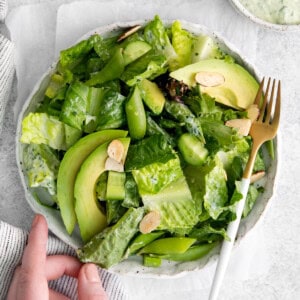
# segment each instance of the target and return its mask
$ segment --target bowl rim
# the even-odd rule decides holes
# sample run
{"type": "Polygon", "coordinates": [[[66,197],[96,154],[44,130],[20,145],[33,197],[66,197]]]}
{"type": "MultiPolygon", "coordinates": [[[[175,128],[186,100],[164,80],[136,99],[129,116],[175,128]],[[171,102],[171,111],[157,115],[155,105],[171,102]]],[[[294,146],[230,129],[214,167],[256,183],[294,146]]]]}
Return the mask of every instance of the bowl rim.
{"type": "MultiPolygon", "coordinates": [[[[216,262],[218,255],[219,247],[216,247],[210,254],[199,260],[187,263],[173,264],[166,263],[167,268],[146,268],[141,263],[135,264],[132,268],[132,260],[126,260],[109,269],[108,272],[130,276],[138,276],[144,278],[170,278],[179,277],[193,271],[197,271],[210,266],[216,262]]],[[[16,155],[18,170],[25,193],[26,200],[34,212],[45,214],[45,210],[42,209],[41,205],[37,202],[28,188],[22,166],[22,146],[20,142],[22,120],[28,112],[31,102],[37,94],[42,84],[55,70],[58,60],[57,58],[48,69],[41,77],[35,85],[30,94],[24,103],[18,117],[16,137],[16,155]]],[[[211,36],[236,59],[258,80],[262,78],[255,66],[230,42],[219,33],[208,28],[200,24],[186,21],[181,19],[176,19],[166,20],[162,20],[165,25],[170,25],[172,21],[179,20],[183,28],[195,33],[202,34],[207,34],[211,36]]],[[[139,24],[144,25],[150,20],[138,20],[129,22],[118,22],[111,24],[98,27],[88,32],[79,38],[74,44],[96,33],[103,34],[110,34],[111,32],[130,27],[139,24]]],[[[275,170],[273,176],[273,181],[269,195],[265,202],[265,204],[260,211],[259,215],[250,227],[246,227],[238,232],[237,241],[233,247],[236,248],[243,238],[261,221],[263,216],[267,210],[269,203],[275,192],[277,167],[278,162],[276,158],[275,170]]],[[[48,222],[49,228],[57,237],[67,244],[75,249],[79,247],[72,239],[72,238],[61,231],[55,215],[47,214],[46,218],[48,222]]],[[[278,139],[276,139],[276,157],[278,157],[278,139]]]]}
{"type": "Polygon", "coordinates": [[[300,29],[300,23],[298,24],[280,24],[269,22],[258,17],[249,11],[240,1],[241,0],[229,0],[232,5],[236,10],[239,13],[243,16],[249,19],[253,22],[267,29],[270,29],[276,31],[284,32],[288,32],[299,31],[300,29]]]}

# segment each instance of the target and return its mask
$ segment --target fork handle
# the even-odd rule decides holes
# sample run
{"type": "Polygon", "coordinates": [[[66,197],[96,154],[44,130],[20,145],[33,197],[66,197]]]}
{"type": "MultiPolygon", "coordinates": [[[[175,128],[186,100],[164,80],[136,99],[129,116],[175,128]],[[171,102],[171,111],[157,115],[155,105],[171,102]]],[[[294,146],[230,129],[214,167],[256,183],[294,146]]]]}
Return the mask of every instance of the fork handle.
{"type": "Polygon", "coordinates": [[[221,286],[228,264],[230,256],[238,230],[242,214],[245,204],[247,194],[249,189],[250,179],[243,178],[241,182],[241,192],[243,196],[241,200],[237,203],[236,214],[236,218],[234,221],[230,222],[227,228],[227,234],[231,241],[223,241],[217,266],[214,276],[213,281],[210,292],[209,300],[216,300],[218,296],[221,286]]]}

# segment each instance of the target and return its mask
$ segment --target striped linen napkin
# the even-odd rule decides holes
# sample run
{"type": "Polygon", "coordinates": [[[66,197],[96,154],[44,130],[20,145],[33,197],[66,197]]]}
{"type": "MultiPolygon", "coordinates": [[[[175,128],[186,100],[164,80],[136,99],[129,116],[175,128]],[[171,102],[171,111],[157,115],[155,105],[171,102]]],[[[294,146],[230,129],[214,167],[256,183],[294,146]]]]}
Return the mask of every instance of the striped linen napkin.
{"type": "MultiPolygon", "coordinates": [[[[16,267],[21,263],[23,253],[27,240],[28,232],[20,228],[15,227],[0,220],[0,299],[5,299],[16,267]]],[[[0,132],[1,134],[6,104],[10,96],[14,75],[14,44],[0,33],[0,132]]],[[[103,286],[107,293],[110,300],[128,300],[129,297],[118,275],[113,274],[99,268],[99,274],[102,280],[103,286]]],[[[49,282],[49,287],[58,292],[62,293],[72,299],[77,299],[77,280],[68,276],[64,276],[59,279],[49,282]]],[[[49,234],[48,246],[47,251],[48,255],[63,254],[75,256],[75,251],[70,247],[54,236],[49,234]]],[[[6,0],[0,0],[0,25],[4,21],[7,11],[7,5],[6,0]]]]}
{"type": "MultiPolygon", "coordinates": [[[[0,132],[1,134],[5,110],[6,105],[10,95],[10,92],[14,76],[14,61],[13,52],[14,48],[13,45],[7,38],[0,34],[0,132]]],[[[3,3],[4,2],[0,0],[0,21],[2,17],[1,9],[4,8],[3,3]]]]}

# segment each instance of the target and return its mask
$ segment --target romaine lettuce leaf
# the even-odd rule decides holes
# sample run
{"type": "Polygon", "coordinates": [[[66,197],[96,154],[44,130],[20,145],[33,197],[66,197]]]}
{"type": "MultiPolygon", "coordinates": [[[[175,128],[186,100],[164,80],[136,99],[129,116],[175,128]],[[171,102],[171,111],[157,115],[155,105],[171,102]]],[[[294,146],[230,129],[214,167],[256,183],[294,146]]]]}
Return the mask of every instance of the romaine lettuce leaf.
{"type": "Polygon", "coordinates": [[[67,69],[71,69],[73,68],[80,63],[83,58],[92,50],[94,46],[101,38],[99,35],[95,34],[89,38],[80,42],[73,46],[60,52],[60,56],[59,63],[62,68],[67,69]]]}
{"type": "Polygon", "coordinates": [[[171,232],[179,232],[184,233],[189,230],[197,223],[198,219],[197,213],[196,206],[191,194],[185,178],[184,176],[180,176],[177,180],[172,182],[159,192],[155,194],[143,192],[142,196],[142,200],[147,211],[158,211],[160,214],[160,223],[157,229],[167,230],[171,232]]]}
{"type": "Polygon", "coordinates": [[[81,136],[81,131],[66,124],[62,122],[55,116],[50,116],[45,113],[30,113],[22,120],[22,133],[20,141],[26,144],[45,144],[50,146],[51,148],[61,150],[66,150],[76,142],[81,136]]]}
{"type": "Polygon", "coordinates": [[[215,228],[209,223],[211,222],[205,222],[205,223],[192,229],[188,236],[194,238],[196,238],[198,242],[202,243],[206,242],[210,243],[219,240],[223,238],[226,240],[230,240],[226,232],[225,228],[215,228]]]}
{"type": "Polygon", "coordinates": [[[115,36],[107,38],[103,38],[100,36],[99,35],[97,39],[94,43],[94,49],[98,56],[102,61],[103,65],[109,61],[109,60],[113,55],[116,49],[116,42],[118,38],[118,36],[115,36]]]}
{"type": "Polygon", "coordinates": [[[228,194],[226,182],[226,174],[222,164],[220,160],[216,157],[212,162],[213,166],[210,172],[205,175],[205,183],[204,206],[205,209],[215,221],[223,211],[224,207],[228,201],[228,194]]]}
{"type": "Polygon", "coordinates": [[[56,181],[60,162],[58,158],[56,153],[48,146],[44,144],[29,144],[24,147],[23,158],[23,163],[26,173],[27,173],[28,183],[30,187],[42,187],[48,190],[50,195],[54,196],[54,200],[56,200],[56,181]]]}
{"type": "Polygon", "coordinates": [[[167,58],[169,67],[170,70],[174,70],[178,68],[178,64],[177,62],[178,56],[173,47],[170,41],[167,31],[162,22],[159,16],[155,16],[154,19],[147,24],[144,30],[144,35],[146,42],[147,42],[155,49],[160,53],[164,55],[167,58]]]}
{"type": "Polygon", "coordinates": [[[105,268],[108,268],[120,262],[124,258],[125,252],[130,242],[135,235],[138,231],[138,226],[144,215],[144,210],[143,206],[138,208],[129,208],[127,211],[116,224],[111,227],[108,227],[105,231],[105,235],[101,232],[95,236],[82,248],[77,251],[79,258],[82,262],[92,262],[97,264],[105,268]]]}
{"type": "Polygon", "coordinates": [[[172,148],[169,144],[167,139],[162,135],[154,135],[149,137],[130,145],[125,164],[125,170],[130,171],[142,168],[153,163],[165,163],[171,159],[176,158],[172,148]]]}
{"type": "Polygon", "coordinates": [[[167,60],[165,56],[161,54],[159,54],[152,50],[150,51],[137,60],[126,66],[124,71],[120,77],[120,79],[130,86],[133,86],[143,79],[147,79],[151,80],[166,72],[167,70],[167,60]]]}
{"type": "Polygon", "coordinates": [[[195,136],[201,141],[205,143],[205,141],[200,121],[185,104],[173,101],[166,101],[165,106],[166,111],[175,119],[179,122],[184,124],[184,125],[189,133],[195,136]]]}
{"type": "Polygon", "coordinates": [[[122,206],[125,207],[129,208],[132,207],[136,207],[136,208],[140,206],[140,198],[137,185],[131,173],[129,171],[127,174],[126,172],[125,191],[125,197],[122,203],[122,206]]]}
{"type": "Polygon", "coordinates": [[[146,135],[148,136],[152,136],[158,134],[165,136],[170,145],[174,147],[176,145],[176,141],[175,137],[171,135],[163,128],[151,117],[149,113],[146,113],[146,120],[147,124],[146,129],[146,135]]]}
{"type": "Polygon", "coordinates": [[[203,213],[204,207],[203,209],[203,204],[205,192],[205,175],[208,173],[210,169],[208,165],[198,166],[187,165],[183,170],[185,176],[191,193],[196,205],[197,215],[199,216],[203,213]]]}
{"type": "Polygon", "coordinates": [[[84,131],[88,133],[90,133],[96,130],[97,124],[97,118],[101,111],[103,100],[106,93],[106,92],[105,88],[100,88],[90,87],[88,96],[87,101],[86,112],[86,116],[84,126],[84,131]]]}
{"type": "Polygon", "coordinates": [[[84,123],[86,119],[87,108],[87,104],[89,92],[89,87],[84,84],[80,82],[75,82],[69,86],[64,103],[62,107],[61,116],[61,120],[67,124],[81,131],[84,123]]]}
{"type": "Polygon", "coordinates": [[[258,190],[254,185],[250,185],[249,188],[247,195],[245,204],[242,216],[244,218],[248,216],[252,209],[257,199],[260,194],[259,188],[258,190]]]}
{"type": "Polygon", "coordinates": [[[122,216],[126,213],[127,209],[128,208],[123,207],[121,201],[110,200],[106,200],[106,212],[107,222],[109,225],[117,223],[122,216]]]}
{"type": "Polygon", "coordinates": [[[97,117],[97,130],[121,128],[124,125],[126,121],[124,105],[125,97],[119,93],[109,88],[105,93],[102,103],[101,110],[97,117]]]}
{"type": "Polygon", "coordinates": [[[181,167],[179,158],[177,156],[175,159],[171,159],[165,163],[158,163],[160,162],[150,164],[142,168],[132,171],[132,174],[138,187],[140,195],[147,193],[151,193],[155,194],[166,187],[166,186],[180,178],[183,174],[181,167]]]}
{"type": "Polygon", "coordinates": [[[183,67],[191,63],[191,56],[194,39],[191,33],[181,28],[181,24],[178,20],[174,22],[173,22],[171,27],[172,39],[172,45],[174,49],[178,56],[177,59],[178,68],[183,67]]]}

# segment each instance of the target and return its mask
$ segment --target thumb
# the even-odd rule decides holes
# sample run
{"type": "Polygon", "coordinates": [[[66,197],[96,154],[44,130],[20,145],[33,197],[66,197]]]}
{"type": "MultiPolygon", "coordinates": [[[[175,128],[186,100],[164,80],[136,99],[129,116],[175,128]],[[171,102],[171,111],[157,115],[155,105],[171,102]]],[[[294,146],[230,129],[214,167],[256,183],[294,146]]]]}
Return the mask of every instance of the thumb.
{"type": "Polygon", "coordinates": [[[92,264],[84,264],[81,268],[79,273],[78,280],[78,295],[80,300],[95,300],[93,299],[102,300],[108,300],[107,294],[106,293],[102,285],[96,265],[92,264]]]}

